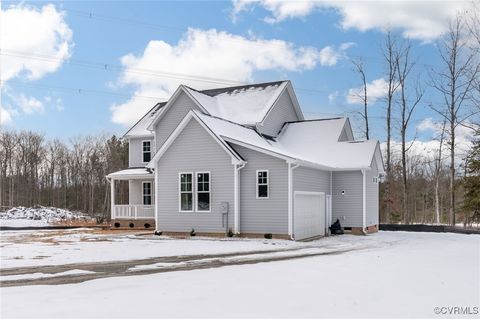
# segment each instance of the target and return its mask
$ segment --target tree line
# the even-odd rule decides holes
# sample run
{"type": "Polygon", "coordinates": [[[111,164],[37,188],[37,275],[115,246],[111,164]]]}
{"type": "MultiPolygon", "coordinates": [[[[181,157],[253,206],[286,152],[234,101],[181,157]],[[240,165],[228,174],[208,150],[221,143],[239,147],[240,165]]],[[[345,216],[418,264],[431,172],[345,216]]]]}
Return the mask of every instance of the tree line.
{"type": "MultiPolygon", "coordinates": [[[[381,49],[387,87],[383,104],[385,112],[386,141],[383,148],[386,176],[380,187],[380,221],[387,223],[393,222],[412,223],[444,223],[455,224],[458,220],[467,224],[480,216],[480,170],[479,166],[480,102],[480,29],[479,10],[478,6],[468,13],[460,14],[450,23],[448,31],[436,44],[440,64],[434,69],[416,62],[414,47],[408,39],[390,32],[386,33],[381,49]],[[439,121],[434,123],[437,133],[433,153],[413,152],[416,141],[408,138],[414,131],[412,120],[421,103],[426,104],[439,121]],[[459,152],[457,132],[461,129],[468,129],[478,135],[469,152],[459,152]],[[435,92],[440,102],[429,102],[425,96],[427,91],[435,92]]],[[[105,176],[110,173],[128,167],[128,143],[114,136],[96,136],[78,137],[65,142],[58,139],[48,140],[40,134],[26,131],[0,131],[0,207],[43,205],[61,207],[107,217],[110,207],[110,186],[105,176]]],[[[358,93],[362,106],[361,114],[363,131],[366,139],[370,137],[369,113],[368,65],[361,59],[352,60],[355,72],[359,75],[362,86],[358,93]]],[[[128,185],[120,182],[115,194],[120,203],[128,203],[128,185]]]]}
{"type": "MultiPolygon", "coordinates": [[[[105,176],[110,173],[128,167],[128,143],[114,136],[106,137],[102,135],[98,136],[77,137],[65,142],[58,139],[48,140],[40,134],[28,131],[5,131],[0,133],[0,206],[4,207],[44,205],[77,210],[97,216],[101,219],[108,216],[110,201],[110,192],[109,183],[105,176]]],[[[128,202],[128,186],[121,183],[117,190],[117,199],[124,203],[128,202]]]]}
{"type": "MultiPolygon", "coordinates": [[[[475,6],[472,11],[460,13],[450,22],[448,30],[436,44],[440,64],[435,68],[417,63],[410,40],[387,31],[381,49],[385,72],[383,76],[387,83],[384,102],[385,112],[386,141],[384,151],[386,177],[381,186],[380,201],[381,221],[411,223],[419,222],[456,224],[458,216],[465,225],[479,216],[480,207],[464,204],[468,202],[472,203],[472,198],[467,198],[463,194],[475,194],[473,188],[480,188],[471,177],[479,173],[471,165],[475,147],[467,152],[459,152],[457,135],[459,130],[466,129],[477,135],[480,129],[480,22],[479,7],[475,6]],[[434,154],[423,152],[413,152],[417,138],[409,139],[415,129],[412,125],[412,119],[421,103],[426,104],[439,121],[432,124],[437,132],[434,154]],[[436,95],[437,102],[429,101],[425,98],[427,90],[436,95]],[[393,136],[400,141],[395,144],[393,136]]],[[[369,139],[370,131],[368,110],[369,98],[367,75],[368,67],[361,58],[352,61],[354,70],[363,85],[357,94],[363,110],[359,112],[363,123],[362,127],[365,139],[369,139]]]]}

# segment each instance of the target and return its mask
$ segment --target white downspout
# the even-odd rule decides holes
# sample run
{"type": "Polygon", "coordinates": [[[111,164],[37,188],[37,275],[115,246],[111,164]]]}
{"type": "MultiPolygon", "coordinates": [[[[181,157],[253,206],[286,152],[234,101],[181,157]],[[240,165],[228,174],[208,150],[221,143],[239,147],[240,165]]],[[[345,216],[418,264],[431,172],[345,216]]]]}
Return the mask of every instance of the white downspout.
{"type": "Polygon", "coordinates": [[[159,231],[158,212],[158,206],[157,202],[159,197],[157,193],[157,186],[159,179],[158,175],[158,171],[155,166],[154,164],[154,180],[153,184],[154,188],[154,205],[155,225],[155,231],[157,232],[159,231]]]}
{"type": "Polygon", "coordinates": [[[366,230],[366,173],[365,169],[362,169],[362,175],[363,183],[362,191],[363,189],[362,204],[362,232],[365,236],[367,234],[365,228],[366,230]]]}
{"type": "Polygon", "coordinates": [[[115,199],[114,200],[115,192],[115,179],[111,178],[109,179],[107,176],[107,180],[109,181],[111,188],[111,220],[115,219],[115,211],[114,207],[115,199]]]}
{"type": "Polygon", "coordinates": [[[293,227],[293,169],[297,168],[300,164],[296,162],[293,162],[294,164],[292,167],[292,162],[286,162],[288,163],[288,234],[292,240],[294,240],[293,227]]]}
{"type": "Polygon", "coordinates": [[[241,164],[234,164],[234,233],[239,235],[240,231],[240,178],[239,171],[243,168],[245,167],[246,163],[245,162],[241,164]]]}

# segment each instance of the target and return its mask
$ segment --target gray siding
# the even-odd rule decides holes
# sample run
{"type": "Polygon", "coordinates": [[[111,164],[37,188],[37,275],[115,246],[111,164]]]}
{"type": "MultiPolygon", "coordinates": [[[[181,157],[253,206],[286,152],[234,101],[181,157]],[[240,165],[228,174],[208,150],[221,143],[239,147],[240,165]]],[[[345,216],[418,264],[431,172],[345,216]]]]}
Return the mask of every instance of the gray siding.
{"type": "Polygon", "coordinates": [[[156,201],[158,216],[158,222],[157,229],[164,231],[175,231],[184,232],[189,231],[193,228],[198,232],[224,232],[226,227],[222,227],[222,215],[220,211],[220,202],[229,202],[229,227],[233,229],[234,207],[234,167],[231,162],[231,157],[193,118],[155,166],[158,174],[156,201]],[[202,171],[211,171],[211,212],[179,212],[179,172],[199,172],[202,171]]]}
{"type": "Polygon", "coordinates": [[[147,163],[143,163],[142,141],[149,140],[151,141],[151,145],[152,157],[153,159],[154,150],[154,146],[153,137],[149,138],[133,138],[129,139],[129,167],[142,167],[146,166],[147,163]]]}
{"type": "Polygon", "coordinates": [[[289,94],[286,89],[280,96],[278,100],[274,104],[261,125],[259,125],[259,129],[261,133],[271,136],[277,136],[284,123],[290,121],[295,121],[299,120],[289,94]]]}
{"type": "Polygon", "coordinates": [[[344,126],[342,130],[338,141],[340,142],[347,141],[353,141],[354,139],[353,133],[351,130],[349,124],[348,126],[348,121],[347,121],[344,126]]]}
{"type": "Polygon", "coordinates": [[[293,178],[293,191],[302,191],[323,192],[327,195],[331,194],[330,193],[330,172],[304,167],[298,167],[293,170],[292,174],[293,178]]]}
{"type": "Polygon", "coordinates": [[[173,105],[171,105],[162,118],[155,126],[156,150],[160,149],[163,144],[191,109],[198,110],[198,107],[193,100],[189,97],[183,92],[181,92],[175,101],[173,105]]]}
{"type": "MultiPolygon", "coordinates": [[[[146,180],[129,180],[129,204],[134,205],[142,205],[143,203],[143,187],[142,183],[147,181],[152,182],[152,191],[154,190],[154,186],[153,179],[147,180],[149,179],[144,179],[146,180]]],[[[155,202],[155,194],[151,194],[153,195],[152,201],[155,202]]]]}
{"type": "Polygon", "coordinates": [[[346,128],[342,129],[340,136],[338,140],[340,142],[347,141],[349,140],[348,137],[347,133],[345,129],[346,128]]]}
{"type": "Polygon", "coordinates": [[[379,183],[373,182],[373,178],[378,177],[378,171],[377,166],[375,160],[372,163],[372,170],[366,171],[366,226],[374,225],[378,225],[379,219],[379,183]]]}
{"type": "Polygon", "coordinates": [[[332,220],[334,221],[338,218],[343,227],[362,227],[363,221],[362,213],[363,179],[361,171],[348,171],[344,172],[333,172],[332,181],[332,220]],[[340,194],[342,190],[345,190],[345,195],[340,194]]]}
{"type": "Polygon", "coordinates": [[[235,149],[247,162],[244,168],[240,170],[240,233],[257,233],[288,234],[288,167],[286,161],[249,149],[240,146],[232,145],[235,149]],[[262,170],[266,168],[269,172],[269,199],[256,199],[256,170],[262,170]]]}

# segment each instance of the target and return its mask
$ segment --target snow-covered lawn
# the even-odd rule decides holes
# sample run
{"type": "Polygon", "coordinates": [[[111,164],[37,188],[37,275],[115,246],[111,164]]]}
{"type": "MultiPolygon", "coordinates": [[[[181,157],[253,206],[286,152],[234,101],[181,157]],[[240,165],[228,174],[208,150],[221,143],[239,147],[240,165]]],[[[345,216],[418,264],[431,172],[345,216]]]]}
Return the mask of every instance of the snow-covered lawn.
{"type": "MultiPolygon", "coordinates": [[[[338,254],[247,265],[239,265],[210,269],[168,272],[159,274],[98,279],[81,283],[55,286],[28,286],[8,288],[1,288],[1,318],[240,318],[421,318],[456,317],[449,315],[435,315],[435,307],[478,307],[480,302],[480,236],[475,235],[393,232],[381,232],[364,237],[347,235],[319,240],[312,243],[292,243],[276,241],[278,245],[317,245],[347,245],[364,248],[338,254]]],[[[234,246],[235,242],[200,240],[162,240],[148,239],[137,241],[154,250],[155,245],[181,247],[179,253],[218,250],[221,245],[234,246]],[[191,250],[185,248],[191,245],[196,248],[191,250]]],[[[262,240],[237,241],[253,249],[264,246],[272,248],[262,240]]],[[[125,252],[139,248],[134,239],[124,241],[125,252]]],[[[463,315],[462,318],[475,318],[475,315],[463,315]]]]}
{"type": "Polygon", "coordinates": [[[131,232],[113,231],[101,231],[85,229],[76,229],[60,231],[49,230],[35,231],[6,231],[0,233],[0,268],[5,268],[82,263],[140,259],[164,256],[198,255],[207,254],[217,254],[279,249],[305,246],[306,244],[283,240],[255,240],[238,238],[226,239],[216,239],[197,237],[187,240],[170,238],[163,236],[156,236],[150,233],[144,234],[136,234],[131,232]]]}

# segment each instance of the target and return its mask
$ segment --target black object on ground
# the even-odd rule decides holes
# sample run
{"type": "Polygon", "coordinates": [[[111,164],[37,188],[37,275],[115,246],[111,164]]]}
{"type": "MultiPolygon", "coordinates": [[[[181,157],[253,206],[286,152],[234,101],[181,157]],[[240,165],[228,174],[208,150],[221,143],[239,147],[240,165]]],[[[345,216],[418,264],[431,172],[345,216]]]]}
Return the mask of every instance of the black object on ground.
{"type": "Polygon", "coordinates": [[[329,228],[332,235],[339,235],[344,234],[344,231],[342,227],[341,226],[339,219],[337,219],[329,228]]]}

